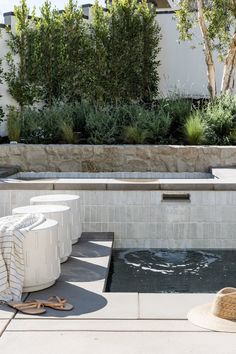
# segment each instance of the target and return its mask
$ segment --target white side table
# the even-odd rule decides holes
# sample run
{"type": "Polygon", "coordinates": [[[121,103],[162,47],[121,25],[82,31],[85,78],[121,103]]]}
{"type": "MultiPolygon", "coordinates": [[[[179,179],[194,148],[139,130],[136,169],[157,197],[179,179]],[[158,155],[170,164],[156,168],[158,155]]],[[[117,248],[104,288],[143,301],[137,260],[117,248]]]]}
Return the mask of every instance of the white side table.
{"type": "MultiPolygon", "coordinates": [[[[49,287],[53,285],[60,275],[60,262],[58,246],[58,223],[56,220],[46,219],[46,221],[33,229],[25,232],[24,249],[25,273],[23,289],[23,292],[31,292],[41,290],[49,287]]],[[[24,228],[22,231],[24,234],[24,228]]]]}
{"type": "MultiPolygon", "coordinates": [[[[23,247],[24,259],[24,275],[23,292],[31,292],[41,290],[49,287],[53,285],[60,275],[60,270],[61,272],[58,250],[58,221],[47,219],[45,221],[31,229],[19,229],[24,235],[23,247]]],[[[12,215],[1,218],[1,221],[13,219],[12,215]]]]}
{"type": "Polygon", "coordinates": [[[76,195],[68,194],[51,194],[49,195],[44,195],[33,197],[30,200],[30,204],[32,205],[47,204],[51,204],[55,205],[56,204],[69,206],[71,208],[72,220],[72,244],[73,244],[77,243],[79,238],[80,238],[82,230],[79,206],[80,197],[76,195]]]}
{"type": "Polygon", "coordinates": [[[24,206],[13,209],[12,214],[27,214],[31,213],[36,214],[43,214],[47,218],[52,219],[57,221],[59,226],[58,229],[58,235],[59,255],[61,263],[65,262],[68,258],[72,251],[71,230],[71,212],[69,206],[57,205],[30,205],[28,206],[24,206]]]}

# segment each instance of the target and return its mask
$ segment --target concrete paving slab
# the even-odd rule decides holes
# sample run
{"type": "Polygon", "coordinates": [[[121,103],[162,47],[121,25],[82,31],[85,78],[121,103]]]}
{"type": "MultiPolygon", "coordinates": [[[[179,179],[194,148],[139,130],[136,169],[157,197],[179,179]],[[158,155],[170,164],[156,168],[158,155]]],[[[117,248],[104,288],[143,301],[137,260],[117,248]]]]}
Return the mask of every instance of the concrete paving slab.
{"type": "Polygon", "coordinates": [[[41,181],[32,181],[28,182],[24,181],[10,180],[11,179],[0,182],[0,190],[28,190],[53,190],[54,188],[54,186],[53,181],[48,181],[50,180],[45,181],[39,180],[41,181]]]}
{"type": "Polygon", "coordinates": [[[182,332],[171,333],[167,332],[145,332],[141,333],[133,332],[109,332],[109,335],[105,332],[78,332],[5,332],[0,341],[0,352],[6,354],[11,354],[15,353],[20,354],[63,354],[67,353],[74,354],[89,354],[93,353],[100,354],[154,354],[158,353],[165,354],[224,354],[235,354],[235,335],[228,333],[204,332],[192,332],[188,333],[182,332]]]}
{"type": "Polygon", "coordinates": [[[103,295],[102,292],[103,294],[105,284],[105,280],[103,279],[100,280],[88,282],[87,281],[83,282],[69,282],[71,281],[65,282],[71,284],[72,284],[93,292],[103,295]]]}
{"type": "Polygon", "coordinates": [[[105,191],[107,189],[106,180],[97,181],[99,180],[73,179],[72,180],[66,179],[57,179],[53,185],[53,189],[56,190],[71,190],[75,191],[77,190],[81,191],[94,190],[103,190],[105,191]]]}
{"type": "Polygon", "coordinates": [[[152,331],[157,332],[161,331],[176,332],[194,332],[201,332],[206,330],[199,327],[195,326],[186,320],[97,320],[72,320],[68,319],[63,321],[62,320],[40,319],[13,319],[7,328],[7,331],[104,331],[109,332],[120,331],[127,331],[131,332],[135,331],[140,332],[150,332],[152,331]]]}
{"type": "MultiPolygon", "coordinates": [[[[17,311],[8,306],[4,304],[0,304],[0,320],[5,319],[9,319],[13,318],[16,312],[17,311]]],[[[22,296],[22,301],[23,301],[27,298],[28,294],[29,293],[23,293],[22,296]]]]}
{"type": "Polygon", "coordinates": [[[86,290],[103,295],[103,293],[105,285],[104,279],[102,280],[95,281],[89,282],[81,282],[77,283],[69,282],[68,283],[73,285],[78,286],[86,290]]]}
{"type": "MultiPolygon", "coordinates": [[[[37,292],[31,293],[27,299],[27,300],[34,299],[47,299],[52,296],[56,295],[67,299],[70,303],[74,305],[74,309],[71,311],[58,311],[51,309],[47,309],[47,313],[36,317],[44,318],[79,318],[107,318],[111,319],[115,318],[124,319],[128,318],[129,319],[138,318],[138,293],[117,293],[113,294],[109,293],[97,293],[80,286],[76,283],[62,282],[62,281],[57,283],[50,288],[37,292]]],[[[15,318],[37,318],[34,316],[26,315],[18,312],[15,318]]],[[[94,287],[94,282],[90,282],[94,287]]],[[[99,286],[103,286],[101,282],[99,286]]]]}
{"type": "Polygon", "coordinates": [[[9,307],[9,306],[2,304],[0,304],[0,320],[5,319],[10,319],[15,315],[16,311],[9,307]]]}
{"type": "Polygon", "coordinates": [[[10,321],[10,319],[2,320],[1,318],[0,323],[0,338],[2,334],[3,333],[7,326],[10,321]]]}
{"type": "Polygon", "coordinates": [[[139,315],[141,319],[147,319],[151,318],[160,319],[186,319],[187,314],[190,309],[196,306],[207,303],[211,303],[216,295],[212,294],[139,294],[139,315]]]}
{"type": "Polygon", "coordinates": [[[212,170],[212,174],[213,174],[215,178],[222,179],[236,179],[236,169],[234,168],[213,168],[212,170]]]}
{"type": "Polygon", "coordinates": [[[107,302],[106,305],[95,312],[89,313],[84,312],[81,316],[81,318],[112,319],[138,319],[138,293],[117,293],[113,294],[107,293],[103,293],[102,295],[107,302]]]}

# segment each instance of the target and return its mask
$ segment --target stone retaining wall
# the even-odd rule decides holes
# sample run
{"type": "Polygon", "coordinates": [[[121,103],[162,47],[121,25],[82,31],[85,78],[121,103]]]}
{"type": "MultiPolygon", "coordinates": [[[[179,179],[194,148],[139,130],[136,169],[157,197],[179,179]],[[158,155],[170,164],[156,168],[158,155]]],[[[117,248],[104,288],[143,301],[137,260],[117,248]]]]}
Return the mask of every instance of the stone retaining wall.
{"type": "Polygon", "coordinates": [[[143,172],[147,171],[170,172],[207,172],[212,167],[229,167],[236,166],[236,146],[225,146],[221,147],[213,146],[181,146],[135,145],[102,145],[98,146],[90,145],[29,145],[19,144],[13,145],[7,144],[5,145],[0,145],[0,165],[12,165],[19,166],[22,171],[26,171],[47,172],[45,171],[64,172],[121,172],[125,171],[130,172],[136,171],[143,172]]]}

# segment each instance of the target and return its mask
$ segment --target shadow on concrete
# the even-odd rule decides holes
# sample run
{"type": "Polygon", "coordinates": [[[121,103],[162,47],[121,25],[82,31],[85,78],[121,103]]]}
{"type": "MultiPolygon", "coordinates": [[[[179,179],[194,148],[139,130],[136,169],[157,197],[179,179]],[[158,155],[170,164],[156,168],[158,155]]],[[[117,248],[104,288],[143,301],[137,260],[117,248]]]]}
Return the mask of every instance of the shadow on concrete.
{"type": "Polygon", "coordinates": [[[114,241],[114,233],[112,232],[84,232],[81,234],[80,241],[114,241]]]}
{"type": "Polygon", "coordinates": [[[61,298],[65,298],[70,303],[74,305],[74,309],[70,311],[60,311],[47,308],[47,312],[39,317],[52,317],[59,318],[74,317],[78,317],[81,315],[86,314],[97,311],[105,307],[107,303],[107,301],[103,296],[82,288],[75,284],[71,284],[66,282],[57,282],[55,285],[47,289],[37,292],[31,293],[27,299],[27,300],[40,299],[47,299],[52,296],[58,296],[61,298]]]}
{"type": "Polygon", "coordinates": [[[102,257],[109,256],[111,252],[111,247],[109,247],[95,243],[94,241],[81,240],[81,241],[73,246],[72,255],[73,257],[86,258],[102,257]]]}
{"type": "Polygon", "coordinates": [[[90,282],[104,279],[107,275],[107,268],[102,266],[91,263],[77,258],[71,257],[70,257],[67,262],[61,265],[61,275],[58,280],[58,281],[81,282],[90,282]]]}

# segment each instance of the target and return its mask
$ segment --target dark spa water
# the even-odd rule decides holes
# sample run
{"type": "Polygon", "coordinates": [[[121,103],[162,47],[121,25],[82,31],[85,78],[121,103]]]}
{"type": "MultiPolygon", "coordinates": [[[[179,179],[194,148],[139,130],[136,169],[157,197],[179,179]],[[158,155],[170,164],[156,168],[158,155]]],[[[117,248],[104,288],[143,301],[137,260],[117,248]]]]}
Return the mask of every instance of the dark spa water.
{"type": "Polygon", "coordinates": [[[224,287],[229,286],[236,287],[236,250],[201,250],[197,249],[181,250],[157,249],[117,249],[113,251],[112,260],[108,278],[106,291],[111,292],[129,292],[152,293],[205,293],[215,292],[224,287]]]}

